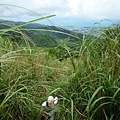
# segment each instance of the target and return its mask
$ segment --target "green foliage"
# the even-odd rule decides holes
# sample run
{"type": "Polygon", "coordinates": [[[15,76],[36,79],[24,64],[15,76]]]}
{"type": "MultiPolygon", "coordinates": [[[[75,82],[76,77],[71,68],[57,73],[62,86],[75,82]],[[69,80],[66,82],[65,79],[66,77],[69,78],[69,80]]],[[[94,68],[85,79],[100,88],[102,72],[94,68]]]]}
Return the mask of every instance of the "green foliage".
{"type": "Polygon", "coordinates": [[[39,34],[41,35],[35,35],[37,36],[33,35],[34,36],[30,38],[32,38],[33,41],[34,39],[34,43],[36,44],[36,46],[40,47],[44,47],[42,46],[47,47],[53,47],[58,45],[56,41],[51,37],[47,35],[43,35],[39,34]]]}
{"type": "MultiPolygon", "coordinates": [[[[77,42],[82,38],[83,34],[79,33],[74,35],[71,31],[61,28],[53,26],[41,25],[42,24],[32,23],[38,20],[40,20],[43,18],[38,18],[40,19],[33,20],[26,23],[24,22],[3,21],[1,21],[0,28],[2,32],[1,35],[4,37],[10,37],[11,40],[15,43],[22,44],[24,45],[26,41],[27,40],[24,40],[27,38],[30,45],[30,46],[34,46],[35,43],[35,45],[38,47],[53,47],[58,46],[59,40],[57,39],[65,39],[63,40],[69,39],[68,46],[72,47],[76,46],[72,43],[75,42],[75,43],[77,42]],[[23,39],[24,37],[25,39],[23,39]],[[32,43],[34,42],[34,44],[32,43]]],[[[52,15],[50,16],[44,17],[43,19],[48,17],[52,17],[52,15]]]]}
{"type": "MultiPolygon", "coordinates": [[[[76,43],[76,47],[72,48],[68,46],[66,42],[59,43],[58,47],[48,48],[33,47],[31,48],[29,44],[28,39],[24,33],[23,38],[27,43],[24,46],[16,44],[14,48],[13,40],[9,37],[0,37],[0,120],[18,120],[22,119],[31,120],[36,120],[43,119],[43,117],[47,118],[48,114],[40,105],[46,100],[49,95],[58,96],[59,100],[58,104],[56,107],[57,114],[56,117],[57,120],[78,120],[82,119],[87,120],[120,120],[120,56],[120,44],[119,33],[120,27],[104,30],[103,31],[100,37],[93,37],[89,40],[85,37],[83,37],[82,42],[76,43]],[[65,58],[61,62],[60,58],[65,58]]],[[[52,39],[45,35],[40,35],[41,40],[48,40],[52,42],[52,39]]],[[[12,37],[16,39],[15,35],[12,37]]]]}

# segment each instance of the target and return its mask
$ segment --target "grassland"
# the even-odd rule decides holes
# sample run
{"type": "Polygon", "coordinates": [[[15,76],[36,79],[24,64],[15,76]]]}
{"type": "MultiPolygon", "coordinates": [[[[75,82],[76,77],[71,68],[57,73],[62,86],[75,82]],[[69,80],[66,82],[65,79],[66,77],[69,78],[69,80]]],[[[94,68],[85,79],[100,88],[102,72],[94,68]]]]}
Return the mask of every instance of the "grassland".
{"type": "Polygon", "coordinates": [[[25,42],[24,47],[9,39],[1,36],[0,39],[0,120],[42,120],[48,117],[48,112],[41,107],[41,104],[46,100],[49,95],[58,96],[59,100],[58,104],[55,109],[56,113],[57,113],[55,119],[58,120],[119,120],[120,118],[120,27],[115,27],[117,28],[102,30],[101,36],[92,38],[83,37],[80,43],[77,43],[75,49],[71,50],[65,43],[60,45],[62,50],[58,47],[50,48],[30,47],[29,42],[27,42],[29,38],[22,34],[20,35],[24,38],[25,42]],[[77,50],[77,57],[72,53],[76,53],[77,50]],[[67,57],[63,54],[67,53],[67,57]],[[62,62],[60,59],[62,55],[62,62]]]}

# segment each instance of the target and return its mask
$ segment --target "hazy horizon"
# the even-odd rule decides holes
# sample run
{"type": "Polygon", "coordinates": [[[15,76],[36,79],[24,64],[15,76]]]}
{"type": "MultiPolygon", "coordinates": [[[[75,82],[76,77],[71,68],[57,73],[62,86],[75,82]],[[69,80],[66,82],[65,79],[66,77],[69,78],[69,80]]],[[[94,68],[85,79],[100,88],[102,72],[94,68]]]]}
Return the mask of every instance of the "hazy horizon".
{"type": "MultiPolygon", "coordinates": [[[[89,20],[85,20],[75,19],[77,20],[67,18],[67,19],[50,18],[49,20],[43,20],[35,22],[36,23],[47,25],[53,26],[51,25],[60,26],[68,26],[83,27],[103,27],[110,26],[114,24],[119,24],[119,21],[115,20],[106,20],[108,19],[102,20],[91,20],[87,21],[89,20]]],[[[20,19],[6,18],[2,18],[2,20],[5,20],[17,22],[27,22],[31,20],[37,19],[37,16],[36,18],[26,19],[20,19]]]]}

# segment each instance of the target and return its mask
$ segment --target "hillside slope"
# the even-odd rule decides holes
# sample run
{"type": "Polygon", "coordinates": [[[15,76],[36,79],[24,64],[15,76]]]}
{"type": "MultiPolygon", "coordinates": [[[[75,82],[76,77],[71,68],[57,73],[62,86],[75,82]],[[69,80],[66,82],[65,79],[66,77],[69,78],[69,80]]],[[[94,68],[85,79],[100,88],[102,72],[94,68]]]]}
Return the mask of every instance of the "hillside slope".
{"type": "MultiPolygon", "coordinates": [[[[79,33],[73,33],[72,31],[64,29],[59,27],[53,26],[42,25],[37,23],[32,23],[28,24],[24,22],[19,22],[9,21],[1,20],[0,23],[0,29],[7,29],[16,27],[17,28],[16,26],[24,33],[31,38],[34,43],[38,46],[52,47],[57,45],[57,41],[61,39],[68,39],[73,42],[77,41],[82,38],[83,34],[79,33]],[[21,27],[19,27],[20,26],[23,24],[27,24],[21,27]]],[[[14,33],[10,31],[6,33],[9,35],[7,36],[11,36],[14,33]]],[[[15,32],[14,34],[16,34],[15,32]]]]}

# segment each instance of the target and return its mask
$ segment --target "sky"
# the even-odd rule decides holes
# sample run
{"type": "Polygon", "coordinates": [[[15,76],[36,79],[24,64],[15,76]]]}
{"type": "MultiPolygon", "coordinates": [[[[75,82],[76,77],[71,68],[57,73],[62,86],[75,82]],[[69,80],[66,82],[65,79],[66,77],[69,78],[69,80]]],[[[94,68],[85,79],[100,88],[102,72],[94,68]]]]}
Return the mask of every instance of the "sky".
{"type": "Polygon", "coordinates": [[[29,20],[40,18],[41,16],[52,15],[57,15],[48,20],[38,21],[42,24],[52,24],[50,23],[60,26],[94,26],[96,22],[105,25],[103,24],[108,25],[113,23],[111,21],[115,22],[119,22],[120,18],[120,9],[119,4],[120,6],[120,0],[0,0],[0,19],[12,20],[17,21],[31,21],[29,20]]]}

